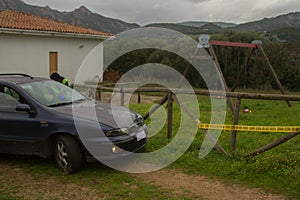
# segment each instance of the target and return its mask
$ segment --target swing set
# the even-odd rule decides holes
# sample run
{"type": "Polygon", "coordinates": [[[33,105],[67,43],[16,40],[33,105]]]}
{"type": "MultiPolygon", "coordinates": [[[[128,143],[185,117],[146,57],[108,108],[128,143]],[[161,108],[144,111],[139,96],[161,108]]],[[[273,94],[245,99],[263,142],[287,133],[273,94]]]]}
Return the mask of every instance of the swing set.
{"type": "MultiPolygon", "coordinates": [[[[230,92],[228,91],[234,92],[239,86],[244,73],[243,73],[248,67],[249,66],[249,62],[255,50],[259,50],[262,54],[263,58],[265,61],[278,87],[283,95],[286,94],[286,93],[271,63],[262,46],[262,41],[258,40],[255,40],[250,43],[232,42],[224,41],[210,40],[210,36],[208,35],[201,35],[199,38],[199,43],[198,47],[200,47],[208,49],[210,54],[212,57],[220,73],[226,92],[230,92]],[[240,47],[249,49],[249,53],[248,53],[244,64],[241,68],[239,72],[236,80],[233,87],[229,89],[225,79],[222,71],[216,54],[214,50],[214,46],[240,47]]],[[[228,103],[232,111],[234,112],[233,102],[229,99],[228,103]]],[[[288,106],[290,107],[292,106],[290,102],[286,101],[288,106]]]]}
{"type": "MultiPolygon", "coordinates": [[[[173,100],[180,106],[183,111],[189,115],[191,119],[195,121],[198,125],[199,129],[201,129],[208,139],[215,144],[214,148],[227,156],[228,154],[222,147],[210,134],[208,130],[211,129],[228,130],[232,130],[231,145],[231,155],[234,156],[236,152],[236,147],[237,131],[251,131],[264,132],[268,131],[272,132],[288,132],[287,134],[275,141],[245,156],[246,157],[252,157],[262,153],[275,147],[297,136],[300,132],[300,127],[285,127],[281,126],[279,127],[271,126],[273,127],[263,126],[246,126],[238,125],[241,102],[242,98],[255,99],[284,100],[290,108],[292,106],[289,100],[300,101],[300,97],[293,95],[287,95],[273,67],[262,46],[262,41],[256,40],[251,43],[230,42],[224,41],[210,40],[210,35],[201,35],[199,38],[199,42],[198,47],[192,59],[197,56],[199,49],[203,48],[208,49],[210,55],[215,63],[220,75],[225,88],[227,103],[234,115],[233,125],[222,125],[202,124],[200,120],[189,111],[178,99],[175,94],[174,94],[167,90],[168,94],[162,98],[160,102],[149,111],[143,118],[146,119],[165,103],[168,102],[167,109],[168,107],[168,138],[172,139],[172,120],[173,100]],[[262,54],[276,83],[282,94],[283,95],[257,94],[241,93],[233,92],[238,88],[244,72],[247,67],[252,56],[255,50],[259,50],[262,54]],[[216,54],[214,50],[214,46],[240,47],[250,49],[244,64],[238,74],[237,78],[233,87],[229,89],[222,71],[216,54]],[[235,105],[234,104],[232,98],[236,98],[235,105]]],[[[211,95],[211,92],[196,90],[194,94],[211,95]]],[[[184,71],[183,76],[187,75],[192,66],[189,64],[184,71]]],[[[141,89],[139,92],[143,92],[141,89]]]]}

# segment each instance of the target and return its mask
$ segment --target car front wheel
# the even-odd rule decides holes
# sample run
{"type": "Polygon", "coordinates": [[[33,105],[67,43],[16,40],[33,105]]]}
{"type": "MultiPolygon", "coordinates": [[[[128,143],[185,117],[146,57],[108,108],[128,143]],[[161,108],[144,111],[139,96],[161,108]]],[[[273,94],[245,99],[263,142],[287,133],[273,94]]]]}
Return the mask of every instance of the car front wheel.
{"type": "Polygon", "coordinates": [[[73,137],[65,135],[61,135],[56,138],[56,139],[54,143],[54,153],[55,161],[58,167],[63,173],[68,174],[75,172],[80,170],[83,161],[80,147],[78,143],[73,137]]]}

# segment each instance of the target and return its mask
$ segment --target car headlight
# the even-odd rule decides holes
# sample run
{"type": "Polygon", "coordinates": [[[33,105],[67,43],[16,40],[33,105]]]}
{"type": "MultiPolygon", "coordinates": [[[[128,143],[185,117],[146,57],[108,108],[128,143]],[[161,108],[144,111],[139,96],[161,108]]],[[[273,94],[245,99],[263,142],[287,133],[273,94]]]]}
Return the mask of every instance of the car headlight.
{"type": "Polygon", "coordinates": [[[108,137],[115,137],[124,135],[128,135],[129,133],[129,129],[127,128],[117,128],[119,129],[114,129],[106,132],[105,135],[108,137]]]}
{"type": "Polygon", "coordinates": [[[131,116],[132,114],[132,118],[134,122],[134,123],[140,126],[143,126],[144,125],[144,121],[142,116],[140,114],[136,113],[132,113],[131,116]]]}

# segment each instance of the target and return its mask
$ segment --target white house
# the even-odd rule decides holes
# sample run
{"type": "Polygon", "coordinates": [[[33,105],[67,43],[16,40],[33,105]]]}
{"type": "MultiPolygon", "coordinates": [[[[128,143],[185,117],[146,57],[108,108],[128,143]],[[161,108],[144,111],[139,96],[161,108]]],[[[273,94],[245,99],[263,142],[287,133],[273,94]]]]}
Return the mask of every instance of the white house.
{"type": "MultiPolygon", "coordinates": [[[[113,36],[111,34],[93,30],[69,24],[35,16],[15,11],[8,10],[0,12],[0,73],[25,73],[34,76],[49,77],[51,73],[55,71],[68,78],[71,83],[74,83],[77,72],[81,64],[89,53],[104,40],[113,36]]],[[[97,60],[99,66],[101,66],[103,71],[103,50],[99,47],[99,59],[97,60]]]]}

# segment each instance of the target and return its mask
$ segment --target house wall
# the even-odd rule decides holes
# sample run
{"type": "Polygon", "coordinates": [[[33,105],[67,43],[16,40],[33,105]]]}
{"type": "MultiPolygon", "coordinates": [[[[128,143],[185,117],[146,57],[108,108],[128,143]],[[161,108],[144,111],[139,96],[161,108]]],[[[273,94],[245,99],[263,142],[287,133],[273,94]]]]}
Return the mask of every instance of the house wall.
{"type": "MultiPolygon", "coordinates": [[[[69,79],[70,83],[74,83],[77,72],[80,66],[86,57],[98,44],[102,42],[101,40],[97,39],[69,38],[51,36],[36,36],[17,34],[8,34],[2,33],[0,36],[0,73],[25,73],[33,76],[46,77],[50,76],[49,71],[50,67],[49,60],[49,52],[58,52],[58,72],[69,79]]],[[[97,59],[98,65],[103,71],[103,51],[99,48],[99,56],[97,59]]],[[[98,73],[101,74],[102,70],[98,73]]]]}

